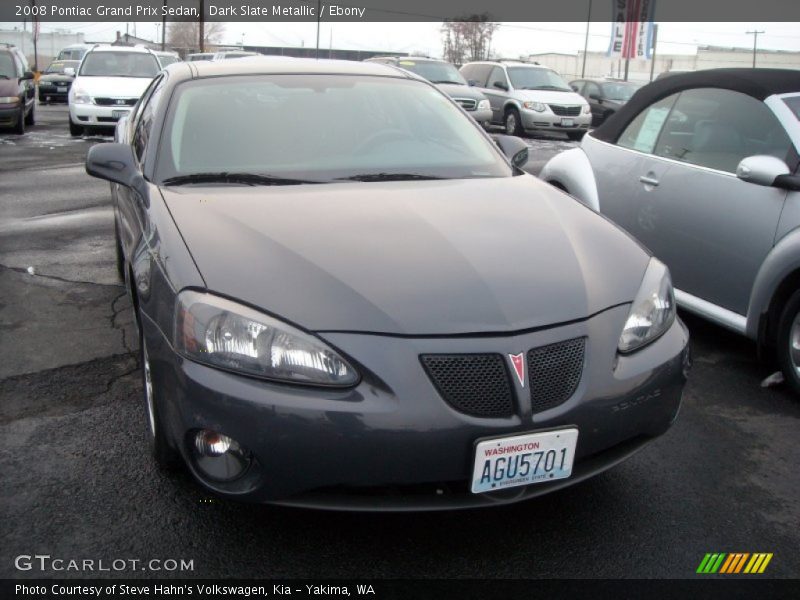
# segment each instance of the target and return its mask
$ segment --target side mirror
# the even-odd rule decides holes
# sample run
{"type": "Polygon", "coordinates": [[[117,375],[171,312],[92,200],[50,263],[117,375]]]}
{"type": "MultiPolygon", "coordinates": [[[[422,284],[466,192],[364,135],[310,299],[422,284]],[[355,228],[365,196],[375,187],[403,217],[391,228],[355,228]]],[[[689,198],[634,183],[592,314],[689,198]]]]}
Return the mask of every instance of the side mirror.
{"type": "Polygon", "coordinates": [[[529,146],[519,137],[500,134],[491,135],[495,142],[501,150],[514,166],[520,168],[527,163],[529,156],[529,146]]]}
{"type": "Polygon", "coordinates": [[[21,80],[30,80],[34,79],[34,75],[33,72],[29,71],[25,71],[22,76],[21,80]]]}
{"type": "Polygon", "coordinates": [[[76,73],[75,68],[71,67],[65,67],[64,72],[64,76],[74,77],[76,73]]]}
{"type": "Polygon", "coordinates": [[[136,168],[132,150],[130,145],[114,143],[100,143],[91,147],[88,152],[85,165],[86,171],[89,175],[131,188],[137,187],[141,178],[136,168]]]}
{"type": "Polygon", "coordinates": [[[504,91],[508,91],[509,88],[508,85],[503,82],[498,81],[493,83],[493,87],[500,89],[504,91]]]}
{"type": "Polygon", "coordinates": [[[589,93],[589,98],[593,100],[600,101],[602,100],[601,96],[595,93],[591,93],[590,95],[589,93]]]}
{"type": "Polygon", "coordinates": [[[468,85],[473,87],[478,85],[478,83],[477,81],[473,79],[469,79],[468,81],[468,85]]]}
{"type": "Polygon", "coordinates": [[[765,155],[755,155],[744,158],[737,167],[736,174],[739,179],[762,186],[774,186],[778,177],[789,175],[790,171],[785,162],[773,156],[765,155]]]}

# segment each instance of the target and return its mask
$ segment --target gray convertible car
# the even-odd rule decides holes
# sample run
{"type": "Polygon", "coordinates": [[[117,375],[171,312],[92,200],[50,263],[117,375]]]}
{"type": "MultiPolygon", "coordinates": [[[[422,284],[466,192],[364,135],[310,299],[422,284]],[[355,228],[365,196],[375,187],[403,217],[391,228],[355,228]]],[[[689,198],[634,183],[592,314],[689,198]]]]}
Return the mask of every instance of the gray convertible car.
{"type": "Polygon", "coordinates": [[[221,497],[339,509],[404,510],[490,506],[517,501],[573,484],[615,465],[670,428],[678,412],[689,363],[687,330],[677,317],[668,269],[615,225],[519,169],[528,148],[518,138],[490,137],[436,86],[402,69],[373,63],[245,58],[234,61],[177,63],[158,74],[129,117],[117,125],[116,142],[94,145],[85,160],[88,174],[112,181],[119,267],[131,296],[140,333],[144,397],[152,455],[161,467],[184,464],[202,485],[221,497]]]}
{"type": "Polygon", "coordinates": [[[539,177],[563,189],[628,230],[668,265],[673,277],[679,306],[754,340],[763,358],[776,358],[788,383],[800,394],[800,154],[800,71],[769,69],[719,69],[672,75],[642,88],[614,116],[584,139],[582,147],[557,155],[542,170],[539,177]]]}

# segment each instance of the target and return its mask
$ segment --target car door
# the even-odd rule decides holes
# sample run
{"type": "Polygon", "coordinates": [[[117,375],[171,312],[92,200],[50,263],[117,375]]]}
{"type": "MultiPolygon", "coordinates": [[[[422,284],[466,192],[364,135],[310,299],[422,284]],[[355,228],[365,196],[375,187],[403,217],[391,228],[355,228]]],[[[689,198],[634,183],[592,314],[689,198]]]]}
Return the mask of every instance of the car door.
{"type": "Polygon", "coordinates": [[[599,85],[593,82],[586,82],[582,94],[586,99],[590,106],[592,117],[592,124],[599,125],[604,119],[605,108],[603,105],[602,91],[599,85]]]}
{"type": "Polygon", "coordinates": [[[791,142],[777,119],[763,103],[742,93],[714,88],[689,89],[678,94],[663,122],[651,154],[645,154],[630,176],[636,189],[634,202],[639,218],[629,222],[629,230],[669,266],[675,286],[681,291],[741,315],[746,314],[752,285],[762,262],[773,246],[777,227],[787,194],[785,190],[745,182],[736,177],[736,168],[741,160],[751,155],[768,154],[788,161],[793,150],[791,142]]]}
{"type": "Polygon", "coordinates": [[[506,101],[509,96],[510,85],[504,69],[498,66],[494,66],[491,71],[485,87],[482,91],[486,95],[490,102],[493,113],[493,121],[498,122],[503,122],[504,109],[506,101]]]}
{"type": "MultiPolygon", "coordinates": [[[[146,208],[144,200],[135,189],[116,184],[115,184],[118,234],[123,247],[126,251],[126,256],[130,257],[130,253],[138,241],[146,232],[146,208]]],[[[144,162],[156,107],[160,100],[166,76],[162,74],[156,77],[144,93],[135,114],[130,117],[135,120],[130,124],[132,133],[119,141],[130,145],[133,151],[135,162],[140,172],[144,162]]]]}

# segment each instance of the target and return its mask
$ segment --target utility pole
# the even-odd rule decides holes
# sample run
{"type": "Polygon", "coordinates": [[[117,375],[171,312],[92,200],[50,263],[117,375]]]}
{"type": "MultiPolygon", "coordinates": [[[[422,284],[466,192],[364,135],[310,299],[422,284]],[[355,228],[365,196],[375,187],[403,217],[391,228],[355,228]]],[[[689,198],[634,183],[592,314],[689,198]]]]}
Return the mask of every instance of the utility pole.
{"type": "Polygon", "coordinates": [[[316,42],[316,47],[315,58],[319,60],[319,44],[320,32],[321,10],[321,0],[318,0],[317,7],[317,19],[316,42]]]}
{"type": "Polygon", "coordinates": [[[750,35],[754,35],[753,52],[753,63],[751,67],[756,68],[757,44],[758,34],[763,34],[766,32],[763,30],[754,30],[752,31],[747,31],[746,34],[750,35]]]}
{"type": "MultiPolygon", "coordinates": [[[[165,49],[166,22],[166,10],[164,11],[164,15],[162,19],[161,42],[161,50],[164,51],[165,49]]],[[[164,10],[167,6],[167,0],[163,0],[163,4],[164,10]]]]}
{"type": "Polygon", "coordinates": [[[651,61],[650,80],[652,83],[654,76],[654,71],[656,59],[656,51],[658,31],[658,24],[653,24],[653,37],[652,48],[651,61]]]}
{"type": "Polygon", "coordinates": [[[586,62],[587,58],[588,47],[589,31],[591,21],[592,1],[593,0],[589,0],[588,8],[586,29],[584,50],[582,66],[581,74],[581,78],[585,77],[586,62]]]}
{"type": "Polygon", "coordinates": [[[199,38],[199,52],[205,52],[204,31],[204,0],[200,0],[200,5],[199,38]]]}

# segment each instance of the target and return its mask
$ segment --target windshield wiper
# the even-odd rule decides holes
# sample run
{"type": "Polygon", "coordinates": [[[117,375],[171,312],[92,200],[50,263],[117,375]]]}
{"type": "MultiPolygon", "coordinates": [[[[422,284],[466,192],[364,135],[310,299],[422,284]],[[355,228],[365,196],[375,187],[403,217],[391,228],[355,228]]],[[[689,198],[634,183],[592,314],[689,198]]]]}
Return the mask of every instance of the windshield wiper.
{"type": "Polygon", "coordinates": [[[165,186],[199,183],[236,183],[254,186],[259,185],[292,185],[318,183],[324,183],[319,181],[315,181],[280,177],[249,173],[223,172],[205,172],[171,177],[166,179],[162,182],[165,186]]]}
{"type": "Polygon", "coordinates": [[[439,180],[444,178],[435,176],[413,173],[366,173],[364,174],[358,174],[346,177],[337,178],[337,180],[342,180],[368,182],[393,181],[429,180],[439,180]]]}

